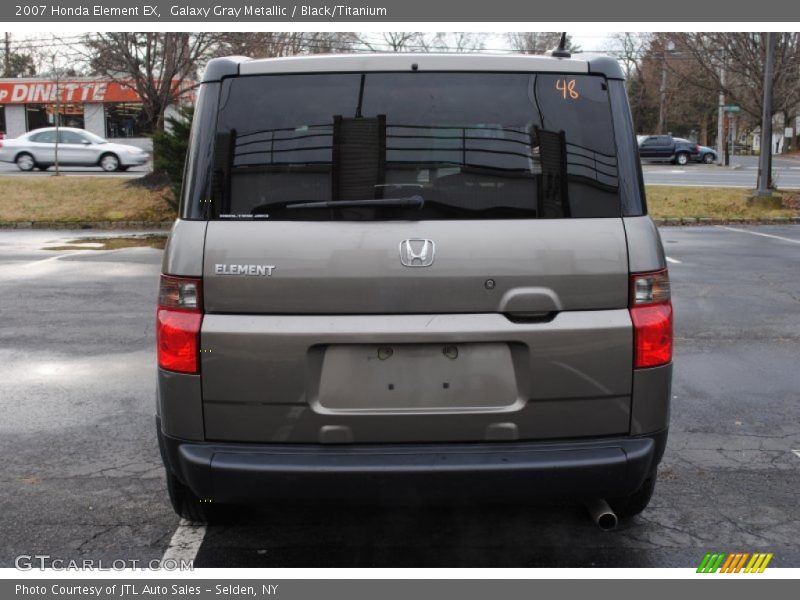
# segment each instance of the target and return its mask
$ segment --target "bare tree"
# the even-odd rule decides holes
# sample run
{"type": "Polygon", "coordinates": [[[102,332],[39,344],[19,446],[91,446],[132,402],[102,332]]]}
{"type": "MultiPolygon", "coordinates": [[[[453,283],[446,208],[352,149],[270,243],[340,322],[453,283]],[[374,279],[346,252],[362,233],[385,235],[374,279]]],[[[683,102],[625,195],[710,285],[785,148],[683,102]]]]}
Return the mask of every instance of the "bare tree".
{"type": "Polygon", "coordinates": [[[219,34],[208,33],[136,32],[100,32],[86,36],[83,43],[88,63],[93,73],[107,77],[135,90],[142,102],[144,114],[150,126],[155,130],[162,130],[164,125],[164,114],[167,107],[175,102],[193,86],[200,64],[208,58],[219,41],[219,34]]]}
{"type": "Polygon", "coordinates": [[[648,39],[646,34],[627,32],[618,32],[610,35],[611,41],[608,49],[609,53],[614,54],[618,59],[622,67],[626,77],[626,81],[630,81],[633,76],[640,74],[640,61],[644,53],[647,46],[648,39]]]}
{"type": "MultiPolygon", "coordinates": [[[[511,32],[506,34],[507,41],[512,50],[520,53],[529,54],[543,54],[547,51],[558,47],[562,34],[558,32],[511,32]]],[[[571,51],[577,51],[580,49],[572,43],[570,36],[567,36],[567,49],[571,51]]]]}
{"type": "Polygon", "coordinates": [[[630,102],[637,130],[644,133],[653,132],[669,132],[679,136],[696,137],[702,144],[707,144],[717,110],[717,96],[709,91],[714,84],[707,80],[707,74],[692,56],[683,51],[679,41],[674,39],[672,33],[654,33],[643,37],[641,48],[636,48],[630,39],[622,39],[625,49],[619,53],[620,61],[629,73],[627,83],[630,102]]]}
{"type": "Polygon", "coordinates": [[[423,38],[428,51],[447,52],[477,52],[485,49],[485,42],[487,35],[483,33],[463,32],[438,32],[431,36],[425,35],[423,38]]]}
{"type": "Polygon", "coordinates": [[[214,53],[220,56],[233,54],[261,58],[291,56],[302,54],[310,54],[340,52],[350,52],[356,41],[356,34],[349,32],[234,32],[221,34],[218,46],[214,53]]]}
{"type": "Polygon", "coordinates": [[[5,32],[2,42],[2,76],[8,78],[12,77],[29,76],[35,75],[37,70],[35,60],[31,53],[25,50],[24,46],[20,47],[12,37],[11,32],[5,32]]]}
{"type": "Polygon", "coordinates": [[[356,41],[365,48],[374,52],[403,52],[424,50],[425,42],[425,32],[382,32],[378,34],[361,33],[356,35],[356,41]]]}
{"type": "Polygon", "coordinates": [[[487,35],[482,33],[462,32],[382,32],[376,34],[364,33],[355,35],[354,38],[358,46],[374,52],[477,52],[484,48],[487,35]]]}
{"type": "MultiPolygon", "coordinates": [[[[689,79],[693,84],[712,92],[721,90],[745,112],[754,118],[759,119],[762,111],[766,34],[746,32],[729,32],[725,33],[681,33],[671,34],[678,44],[681,52],[693,59],[700,68],[703,76],[689,79]]],[[[771,113],[794,110],[800,103],[800,33],[785,32],[776,34],[775,70],[773,80],[774,98],[771,113]]]]}

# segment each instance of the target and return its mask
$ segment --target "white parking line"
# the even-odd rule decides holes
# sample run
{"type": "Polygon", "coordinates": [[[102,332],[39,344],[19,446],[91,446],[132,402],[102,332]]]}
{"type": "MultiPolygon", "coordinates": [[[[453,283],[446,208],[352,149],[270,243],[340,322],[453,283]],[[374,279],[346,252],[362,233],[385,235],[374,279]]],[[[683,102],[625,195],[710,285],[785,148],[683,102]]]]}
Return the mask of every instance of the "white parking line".
{"type": "Polygon", "coordinates": [[[752,184],[748,185],[724,183],[675,183],[646,181],[645,184],[650,186],[673,187],[687,187],[710,188],[753,188],[752,184]]]}
{"type": "Polygon", "coordinates": [[[38,260],[30,262],[27,266],[31,267],[36,265],[40,265],[59,260],[64,257],[68,256],[70,254],[61,254],[38,260]]]}
{"type": "Polygon", "coordinates": [[[163,566],[167,560],[173,560],[179,563],[182,561],[186,562],[194,560],[206,533],[206,526],[202,524],[195,524],[185,519],[181,519],[177,528],[171,539],[169,544],[161,560],[163,566]]]}
{"type": "Polygon", "coordinates": [[[730,227],[721,225],[717,225],[717,227],[730,231],[744,233],[778,240],[796,244],[800,244],[800,240],[769,234],[747,230],[730,227]]]}
{"type": "Polygon", "coordinates": [[[671,257],[667,256],[666,259],[667,262],[674,264],[682,264],[682,261],[675,259],[671,257]]]}
{"type": "Polygon", "coordinates": [[[800,449],[792,449],[792,451],[799,459],[800,457],[800,449]]]}
{"type": "MultiPolygon", "coordinates": [[[[29,262],[26,267],[33,267],[46,264],[52,262],[54,262],[66,257],[73,256],[95,252],[98,252],[94,250],[77,250],[69,252],[68,253],[60,254],[37,260],[29,262]]],[[[65,245],[64,243],[59,245],[65,245]]]]}

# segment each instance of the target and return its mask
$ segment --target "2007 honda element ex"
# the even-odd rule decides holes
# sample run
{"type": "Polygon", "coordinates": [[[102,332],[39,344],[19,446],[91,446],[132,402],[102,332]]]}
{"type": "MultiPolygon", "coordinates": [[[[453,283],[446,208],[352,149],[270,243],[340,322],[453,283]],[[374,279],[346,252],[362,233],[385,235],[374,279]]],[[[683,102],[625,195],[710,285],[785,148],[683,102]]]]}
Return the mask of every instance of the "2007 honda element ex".
{"type": "Polygon", "coordinates": [[[183,517],[202,521],[215,506],[278,499],[524,497],[548,496],[603,501],[621,516],[637,514],[649,503],[667,436],[672,365],[672,307],[663,247],[646,207],[636,143],[621,70],[614,59],[508,55],[382,54],[271,59],[221,58],[210,61],[199,88],[179,214],[166,247],[157,308],[158,432],[172,506],[183,517]]]}

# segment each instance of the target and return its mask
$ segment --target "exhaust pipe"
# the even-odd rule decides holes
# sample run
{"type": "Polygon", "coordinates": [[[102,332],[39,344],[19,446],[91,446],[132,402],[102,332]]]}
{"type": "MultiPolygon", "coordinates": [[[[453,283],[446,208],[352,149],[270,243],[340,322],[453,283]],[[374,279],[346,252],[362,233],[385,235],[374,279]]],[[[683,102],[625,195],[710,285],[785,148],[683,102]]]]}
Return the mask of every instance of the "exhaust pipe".
{"type": "Polygon", "coordinates": [[[586,501],[585,505],[592,519],[599,528],[604,531],[610,531],[616,528],[618,524],[618,518],[613,510],[604,499],[599,498],[586,501]]]}

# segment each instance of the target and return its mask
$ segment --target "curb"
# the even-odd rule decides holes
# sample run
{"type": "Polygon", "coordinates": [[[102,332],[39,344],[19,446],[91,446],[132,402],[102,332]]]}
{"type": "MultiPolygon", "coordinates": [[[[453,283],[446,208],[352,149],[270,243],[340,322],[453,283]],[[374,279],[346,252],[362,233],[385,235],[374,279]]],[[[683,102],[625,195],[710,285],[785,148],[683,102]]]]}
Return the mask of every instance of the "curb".
{"type": "Polygon", "coordinates": [[[726,219],[716,219],[705,217],[688,217],[680,218],[674,217],[654,218],[653,221],[659,226],[698,225],[715,225],[736,224],[763,225],[770,224],[774,225],[783,224],[800,224],[800,216],[794,217],[776,217],[757,219],[734,218],[726,219]]]}
{"type": "Polygon", "coordinates": [[[5,229],[19,229],[23,230],[36,229],[59,230],[85,230],[89,229],[108,230],[135,230],[146,229],[169,230],[172,226],[174,221],[161,222],[157,221],[109,221],[87,222],[51,222],[47,221],[35,222],[0,222],[0,230],[5,229]]]}

